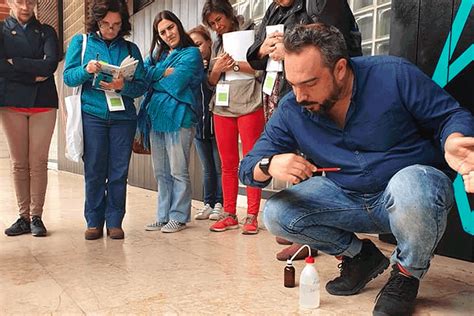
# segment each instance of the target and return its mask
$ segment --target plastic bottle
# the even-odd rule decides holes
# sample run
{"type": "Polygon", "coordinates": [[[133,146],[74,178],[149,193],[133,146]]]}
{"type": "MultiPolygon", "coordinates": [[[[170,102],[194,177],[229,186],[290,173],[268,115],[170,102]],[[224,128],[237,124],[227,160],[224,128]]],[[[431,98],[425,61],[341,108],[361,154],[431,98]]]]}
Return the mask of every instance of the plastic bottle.
{"type": "Polygon", "coordinates": [[[299,287],[299,304],[300,308],[305,309],[315,309],[319,307],[320,303],[320,287],[319,276],[315,268],[314,263],[314,258],[310,256],[305,258],[306,265],[302,271],[300,276],[299,287]]]}
{"type": "Polygon", "coordinates": [[[292,266],[292,261],[288,259],[287,262],[287,263],[284,269],[284,286],[288,288],[292,288],[295,287],[295,269],[293,265],[292,266]]]}

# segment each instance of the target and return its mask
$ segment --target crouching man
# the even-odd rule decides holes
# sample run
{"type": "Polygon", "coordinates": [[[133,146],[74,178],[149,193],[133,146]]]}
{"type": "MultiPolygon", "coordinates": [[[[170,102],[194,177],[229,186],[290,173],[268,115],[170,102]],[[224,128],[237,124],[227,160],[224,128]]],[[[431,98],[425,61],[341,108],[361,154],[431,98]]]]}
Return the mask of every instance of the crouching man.
{"type": "Polygon", "coordinates": [[[454,203],[452,182],[457,172],[463,175],[466,191],[474,193],[474,118],[449,95],[413,65],[402,59],[388,56],[360,57],[349,59],[343,36],[336,28],[320,24],[295,27],[284,35],[286,79],[294,89],[281,102],[252,151],[242,160],[239,175],[244,184],[265,188],[272,178],[292,182],[293,186],[278,193],[268,200],[264,209],[264,222],[271,233],[297,243],[305,244],[342,259],[340,276],[327,283],[326,290],[333,295],[354,295],[389,266],[389,261],[370,240],[359,240],[354,233],[393,233],[398,244],[391,257],[392,269],[390,278],[379,294],[373,311],[374,315],[406,315],[411,313],[418,293],[419,283],[428,270],[433,253],[445,230],[448,213],[454,203]],[[318,168],[338,167],[339,171],[327,173],[326,177],[312,177],[318,168]]]}

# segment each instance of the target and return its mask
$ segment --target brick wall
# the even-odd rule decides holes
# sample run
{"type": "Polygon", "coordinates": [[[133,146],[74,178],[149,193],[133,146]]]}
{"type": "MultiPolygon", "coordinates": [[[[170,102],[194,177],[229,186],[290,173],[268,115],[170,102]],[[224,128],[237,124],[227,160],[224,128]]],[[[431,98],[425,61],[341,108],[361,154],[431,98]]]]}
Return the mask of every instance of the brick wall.
{"type": "Polygon", "coordinates": [[[9,8],[6,3],[6,0],[0,0],[0,20],[4,20],[9,14],[9,8]]]}
{"type": "Polygon", "coordinates": [[[85,22],[85,6],[87,1],[83,0],[63,0],[63,19],[64,41],[64,49],[66,50],[68,44],[70,40],[75,34],[79,33],[83,33],[85,30],[84,26],[85,22]]]}

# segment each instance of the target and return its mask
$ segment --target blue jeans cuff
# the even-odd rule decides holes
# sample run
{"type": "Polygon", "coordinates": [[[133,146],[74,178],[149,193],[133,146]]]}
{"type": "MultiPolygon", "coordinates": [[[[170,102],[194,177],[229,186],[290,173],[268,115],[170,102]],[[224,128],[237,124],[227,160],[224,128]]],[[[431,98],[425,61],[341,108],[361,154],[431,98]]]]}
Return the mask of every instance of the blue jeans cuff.
{"type": "Polygon", "coordinates": [[[354,237],[351,242],[348,248],[340,254],[338,255],[346,256],[352,258],[359,254],[362,248],[362,241],[357,238],[354,237]]]}

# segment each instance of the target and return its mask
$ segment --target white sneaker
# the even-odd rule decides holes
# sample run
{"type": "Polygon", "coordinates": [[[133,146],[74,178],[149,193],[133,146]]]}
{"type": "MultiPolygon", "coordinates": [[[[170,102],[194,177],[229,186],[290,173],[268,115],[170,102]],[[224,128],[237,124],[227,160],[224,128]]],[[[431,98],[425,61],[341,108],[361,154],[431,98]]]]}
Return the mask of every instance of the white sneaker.
{"type": "Polygon", "coordinates": [[[186,228],[186,224],[174,220],[170,220],[166,225],[161,228],[161,232],[164,233],[173,233],[177,232],[186,228]]]}
{"type": "Polygon", "coordinates": [[[162,230],[160,229],[168,223],[162,222],[154,222],[150,224],[147,224],[145,227],[146,232],[147,231],[153,231],[162,230]]]}
{"type": "Polygon", "coordinates": [[[219,216],[222,214],[223,210],[223,208],[221,203],[216,203],[213,210],[211,212],[209,216],[209,219],[212,220],[218,220],[219,216]]]}
{"type": "Polygon", "coordinates": [[[194,219],[199,220],[204,220],[208,219],[210,215],[213,210],[210,206],[209,204],[205,204],[203,208],[195,215],[194,219]]]}

